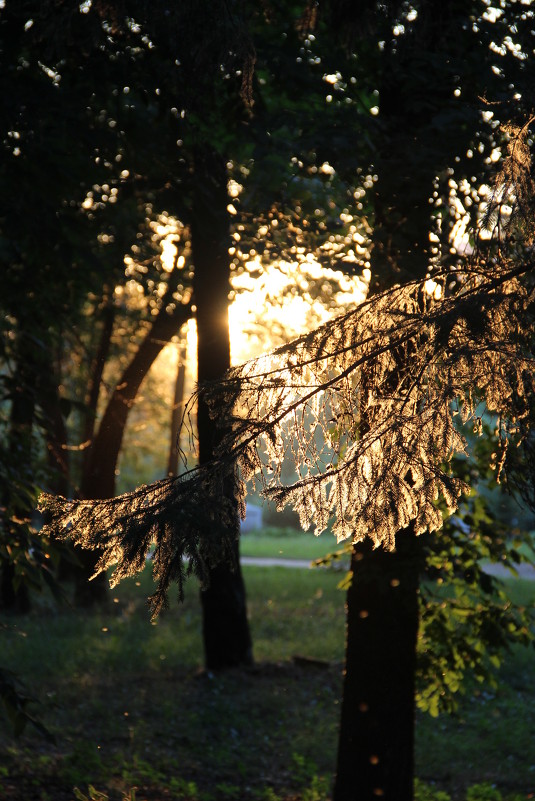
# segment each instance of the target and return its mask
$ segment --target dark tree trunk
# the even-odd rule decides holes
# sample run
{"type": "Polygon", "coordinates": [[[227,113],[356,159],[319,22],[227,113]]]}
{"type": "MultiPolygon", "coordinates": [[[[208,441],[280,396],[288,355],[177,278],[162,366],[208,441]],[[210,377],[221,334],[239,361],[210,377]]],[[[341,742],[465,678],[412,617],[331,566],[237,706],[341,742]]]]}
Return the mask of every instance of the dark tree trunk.
{"type": "MultiPolygon", "coordinates": [[[[17,525],[28,525],[34,509],[25,502],[26,490],[32,479],[32,432],[35,410],[34,381],[37,367],[33,343],[25,332],[19,335],[17,372],[12,392],[9,427],[8,454],[14,468],[14,481],[3,487],[1,501],[3,506],[11,510],[11,520],[6,520],[6,539],[17,539],[17,525]],[[15,519],[22,522],[14,523],[15,519]]],[[[15,568],[11,561],[3,561],[0,570],[0,607],[7,611],[25,613],[30,610],[31,604],[28,586],[23,582],[17,585],[15,568]]]]}
{"type": "MultiPolygon", "coordinates": [[[[199,385],[221,378],[230,365],[230,347],[228,317],[230,278],[228,201],[226,168],[223,158],[208,150],[198,149],[195,158],[195,186],[192,222],[192,246],[194,265],[194,298],[197,309],[198,359],[198,381],[199,385]]],[[[210,571],[208,589],[201,591],[205,664],[206,670],[217,670],[252,663],[252,646],[247,616],[245,589],[239,561],[239,544],[236,540],[234,565],[221,564],[210,571]]],[[[200,400],[198,411],[199,461],[202,465],[211,459],[222,432],[216,421],[210,418],[206,405],[200,400]]]]}
{"type": "Polygon", "coordinates": [[[421,546],[414,534],[407,529],[398,535],[396,552],[390,553],[380,549],[373,550],[371,542],[354,549],[352,556],[353,581],[347,595],[347,638],[345,674],[336,776],[333,801],[370,801],[379,797],[393,801],[413,801],[414,725],[414,685],[418,620],[418,590],[421,565],[421,546]]]}
{"type": "MultiPolygon", "coordinates": [[[[190,315],[190,307],[178,306],[172,314],[166,312],[166,305],[163,301],[161,309],[129,365],[125,370],[107,405],[96,435],[93,440],[81,484],[81,496],[87,499],[105,499],[115,496],[116,471],[129,411],[132,407],[140,387],[150,368],[166,343],[170,341],[190,315]]],[[[75,604],[86,606],[106,601],[108,596],[106,575],[101,574],[91,581],[87,581],[93,573],[99,557],[98,552],[76,548],[76,556],[80,564],[75,571],[75,604]]]]}

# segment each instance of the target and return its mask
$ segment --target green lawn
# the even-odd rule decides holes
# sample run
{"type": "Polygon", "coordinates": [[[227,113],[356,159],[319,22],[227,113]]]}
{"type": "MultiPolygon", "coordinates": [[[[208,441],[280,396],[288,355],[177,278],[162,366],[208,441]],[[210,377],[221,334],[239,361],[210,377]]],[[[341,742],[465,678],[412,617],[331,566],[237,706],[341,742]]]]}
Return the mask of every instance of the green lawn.
{"type": "MultiPolygon", "coordinates": [[[[53,744],[29,729],[15,742],[3,729],[0,743],[0,798],[4,801],[75,801],[75,787],[88,799],[90,784],[113,801],[131,798],[135,786],[137,801],[224,801],[229,798],[250,801],[323,801],[328,795],[335,757],[344,646],[343,593],[336,588],[341,576],[334,571],[249,567],[244,570],[257,666],[212,677],[201,672],[202,654],[197,586],[191,581],[182,607],[173,606],[152,624],[144,600],[151,590],[149,571],[118,586],[109,610],[93,615],[56,607],[45,600],[27,619],[3,618],[1,663],[18,671],[41,703],[33,709],[56,737],[53,744]]],[[[519,649],[510,654],[501,670],[498,690],[480,687],[467,695],[456,718],[417,716],[417,773],[423,781],[449,793],[454,801],[465,801],[467,787],[484,782],[495,783],[505,799],[527,799],[535,788],[535,693],[533,654],[519,649]]],[[[518,581],[510,586],[523,602],[534,604],[535,583],[518,581]]],[[[472,801],[492,801],[498,795],[473,796],[472,801]]],[[[419,795],[420,801],[431,801],[433,795],[419,795]]]]}
{"type": "Polygon", "coordinates": [[[312,532],[308,532],[287,528],[267,528],[241,535],[240,551],[243,556],[252,557],[270,557],[305,560],[311,561],[320,558],[341,548],[332,534],[325,532],[318,537],[312,532]]]}

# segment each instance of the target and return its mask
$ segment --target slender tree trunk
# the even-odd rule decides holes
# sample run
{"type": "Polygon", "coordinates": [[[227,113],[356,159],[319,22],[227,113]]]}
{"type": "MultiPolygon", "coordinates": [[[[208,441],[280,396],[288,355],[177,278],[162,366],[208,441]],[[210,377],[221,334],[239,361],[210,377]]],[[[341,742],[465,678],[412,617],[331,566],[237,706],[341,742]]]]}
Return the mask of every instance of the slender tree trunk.
{"type": "Polygon", "coordinates": [[[174,391],[173,404],[171,414],[171,429],[167,471],[167,475],[178,475],[179,469],[179,456],[180,448],[179,437],[183,411],[186,363],[187,343],[185,335],[180,341],[178,352],[178,363],[174,391]]]}
{"type": "MultiPolygon", "coordinates": [[[[197,309],[198,357],[198,384],[221,378],[230,365],[230,346],[228,320],[228,298],[230,289],[229,228],[227,207],[228,199],[225,161],[213,151],[198,149],[195,158],[195,186],[192,225],[192,246],[194,265],[194,298],[197,309]]],[[[205,665],[207,670],[218,670],[252,663],[252,646],[247,616],[245,589],[239,562],[239,544],[236,540],[234,565],[221,564],[210,571],[208,588],[201,592],[205,665]]],[[[199,460],[202,465],[211,459],[215,448],[222,435],[222,430],[210,416],[204,402],[200,400],[198,411],[199,460]]]]}

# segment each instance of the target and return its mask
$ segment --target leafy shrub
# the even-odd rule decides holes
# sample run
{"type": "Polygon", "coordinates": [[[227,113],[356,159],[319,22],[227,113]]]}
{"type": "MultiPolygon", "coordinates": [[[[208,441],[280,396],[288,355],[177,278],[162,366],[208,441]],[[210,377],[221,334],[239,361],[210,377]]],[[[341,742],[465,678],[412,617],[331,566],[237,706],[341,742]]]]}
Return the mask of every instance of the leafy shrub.
{"type": "Polygon", "coordinates": [[[427,784],[418,779],[415,779],[414,796],[415,801],[451,801],[451,798],[449,794],[443,791],[435,789],[432,785],[427,784]]]}
{"type": "Polygon", "coordinates": [[[481,783],[468,788],[466,796],[466,801],[502,801],[503,798],[501,792],[495,788],[491,783],[481,783]]]}

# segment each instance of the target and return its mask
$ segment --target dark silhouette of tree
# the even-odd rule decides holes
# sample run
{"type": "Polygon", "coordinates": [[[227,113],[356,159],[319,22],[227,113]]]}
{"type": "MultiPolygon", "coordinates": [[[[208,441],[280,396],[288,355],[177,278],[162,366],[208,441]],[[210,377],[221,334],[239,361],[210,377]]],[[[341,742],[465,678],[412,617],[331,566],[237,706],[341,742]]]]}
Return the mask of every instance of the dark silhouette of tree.
{"type": "MultiPolygon", "coordinates": [[[[196,306],[198,373],[198,382],[202,385],[222,379],[230,365],[230,344],[228,314],[230,283],[230,262],[229,249],[230,239],[226,166],[221,156],[212,150],[199,148],[195,155],[195,186],[192,211],[192,244],[194,267],[194,301],[196,306]]],[[[239,562],[239,540],[234,536],[232,565],[221,563],[210,568],[207,585],[201,592],[203,615],[203,638],[206,668],[211,671],[252,663],[252,646],[247,617],[245,590],[239,562]]],[[[199,462],[201,466],[211,462],[222,436],[224,421],[212,414],[201,396],[197,411],[197,427],[199,462]]],[[[235,495],[234,483],[229,478],[227,488],[228,502],[233,503],[235,495]]]]}

